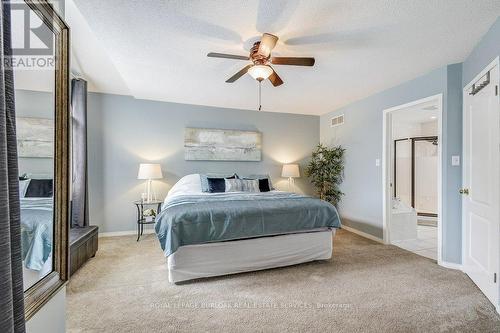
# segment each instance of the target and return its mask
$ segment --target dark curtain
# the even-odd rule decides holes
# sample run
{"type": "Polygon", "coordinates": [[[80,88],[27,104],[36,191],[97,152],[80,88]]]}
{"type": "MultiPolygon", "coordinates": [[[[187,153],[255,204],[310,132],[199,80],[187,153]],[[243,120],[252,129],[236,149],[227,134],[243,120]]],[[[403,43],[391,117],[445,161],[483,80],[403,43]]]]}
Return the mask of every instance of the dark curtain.
{"type": "Polygon", "coordinates": [[[87,174],[87,81],[80,79],[73,79],[71,83],[71,97],[72,119],[72,192],[71,215],[71,227],[83,227],[88,226],[87,174]]]}
{"type": "Polygon", "coordinates": [[[11,43],[10,14],[10,2],[2,0],[1,13],[1,30],[0,41],[2,54],[0,66],[0,104],[1,108],[0,115],[0,332],[25,332],[24,303],[23,280],[20,227],[20,211],[16,132],[15,128],[14,87],[12,70],[4,67],[4,58],[12,55],[11,43]]]}

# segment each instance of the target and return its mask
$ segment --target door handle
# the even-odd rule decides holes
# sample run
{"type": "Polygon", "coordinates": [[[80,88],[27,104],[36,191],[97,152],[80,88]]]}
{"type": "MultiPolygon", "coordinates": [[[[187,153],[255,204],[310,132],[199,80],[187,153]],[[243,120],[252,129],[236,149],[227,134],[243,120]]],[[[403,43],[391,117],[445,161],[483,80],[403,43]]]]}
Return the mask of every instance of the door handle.
{"type": "Polygon", "coordinates": [[[459,190],[459,193],[462,194],[469,195],[469,189],[465,188],[463,188],[459,190]]]}

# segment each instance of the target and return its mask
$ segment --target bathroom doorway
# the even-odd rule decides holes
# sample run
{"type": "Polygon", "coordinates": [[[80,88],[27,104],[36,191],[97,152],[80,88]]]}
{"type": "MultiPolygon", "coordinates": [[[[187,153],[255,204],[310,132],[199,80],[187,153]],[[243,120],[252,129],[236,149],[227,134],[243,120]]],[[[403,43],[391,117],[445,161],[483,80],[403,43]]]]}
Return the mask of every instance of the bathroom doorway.
{"type": "Polygon", "coordinates": [[[383,161],[384,179],[384,241],[420,255],[441,262],[441,225],[440,221],[441,199],[441,123],[442,98],[441,94],[392,108],[384,111],[384,157],[383,161]]]}

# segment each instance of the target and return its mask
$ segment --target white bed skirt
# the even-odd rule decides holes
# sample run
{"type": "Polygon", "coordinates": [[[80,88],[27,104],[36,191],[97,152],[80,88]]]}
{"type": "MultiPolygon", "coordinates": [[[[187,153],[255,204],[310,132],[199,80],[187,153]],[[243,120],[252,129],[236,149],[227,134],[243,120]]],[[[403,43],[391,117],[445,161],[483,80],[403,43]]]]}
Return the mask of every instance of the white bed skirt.
{"type": "Polygon", "coordinates": [[[173,283],[200,278],[260,270],[297,264],[317,260],[325,260],[330,259],[332,255],[334,229],[322,231],[266,237],[242,240],[183,246],[167,258],[168,266],[169,281],[173,283]]]}

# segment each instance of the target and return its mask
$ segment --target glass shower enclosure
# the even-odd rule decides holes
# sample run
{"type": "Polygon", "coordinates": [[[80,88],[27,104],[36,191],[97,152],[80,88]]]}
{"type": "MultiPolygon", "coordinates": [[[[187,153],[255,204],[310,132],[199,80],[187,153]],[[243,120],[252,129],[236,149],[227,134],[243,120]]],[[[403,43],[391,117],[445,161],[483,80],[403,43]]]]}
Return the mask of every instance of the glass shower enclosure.
{"type": "Polygon", "coordinates": [[[438,175],[438,139],[435,135],[430,137],[417,137],[394,140],[394,197],[398,198],[404,203],[416,209],[418,215],[423,216],[437,217],[438,195],[437,177],[438,175]]]}

